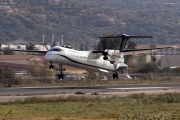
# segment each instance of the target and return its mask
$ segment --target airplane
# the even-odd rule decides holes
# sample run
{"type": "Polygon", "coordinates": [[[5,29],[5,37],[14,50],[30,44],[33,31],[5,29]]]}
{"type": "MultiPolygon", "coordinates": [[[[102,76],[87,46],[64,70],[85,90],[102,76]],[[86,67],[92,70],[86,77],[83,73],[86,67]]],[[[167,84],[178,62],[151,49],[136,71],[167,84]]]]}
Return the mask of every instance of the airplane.
{"type": "Polygon", "coordinates": [[[128,40],[132,38],[155,38],[152,36],[132,36],[124,34],[123,34],[119,37],[101,37],[99,38],[107,39],[114,38],[114,39],[118,38],[122,38],[120,45],[119,50],[115,50],[109,49],[101,50],[81,51],[75,50],[70,47],[72,46],[61,45],[63,46],[54,46],[48,51],[27,50],[14,50],[12,51],[31,52],[35,52],[42,53],[46,54],[46,60],[50,62],[49,68],[52,69],[54,68],[53,62],[59,64],[59,71],[58,78],[60,79],[64,79],[63,68],[62,70],[63,65],[67,65],[70,66],[84,69],[88,71],[92,71],[102,73],[112,73],[114,79],[118,79],[118,72],[121,71],[121,72],[128,67],[128,65],[124,63],[124,55],[133,55],[139,53],[144,53],[152,51],[155,51],[159,49],[165,49],[165,48],[145,49],[136,49],[130,50],[126,49],[127,43],[128,45],[128,40]]]}

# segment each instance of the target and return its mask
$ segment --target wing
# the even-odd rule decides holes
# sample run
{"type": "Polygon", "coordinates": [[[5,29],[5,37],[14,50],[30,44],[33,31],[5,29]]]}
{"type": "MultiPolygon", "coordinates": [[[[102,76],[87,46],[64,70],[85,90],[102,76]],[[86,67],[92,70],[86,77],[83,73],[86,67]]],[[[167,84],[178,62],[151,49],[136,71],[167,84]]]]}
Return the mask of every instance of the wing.
{"type": "Polygon", "coordinates": [[[96,59],[100,58],[101,55],[102,57],[102,54],[100,53],[94,53],[94,51],[90,51],[88,55],[88,59],[93,59],[91,58],[96,59]]]}
{"type": "Polygon", "coordinates": [[[143,53],[154,52],[160,49],[164,49],[173,48],[171,47],[163,47],[165,48],[161,48],[147,49],[141,49],[127,50],[121,50],[120,49],[119,54],[124,55],[135,55],[139,53],[143,53]]]}
{"type": "Polygon", "coordinates": [[[104,54],[106,54],[110,56],[122,57],[120,56],[125,55],[135,55],[139,53],[145,53],[152,52],[156,51],[160,49],[165,49],[172,48],[174,47],[164,47],[162,48],[147,49],[135,49],[129,50],[131,49],[127,50],[113,50],[99,51],[92,51],[92,54],[96,54],[100,56],[104,54]]]}
{"type": "Polygon", "coordinates": [[[35,53],[46,54],[48,52],[46,51],[33,50],[11,50],[11,51],[24,52],[31,53],[35,53]]]}

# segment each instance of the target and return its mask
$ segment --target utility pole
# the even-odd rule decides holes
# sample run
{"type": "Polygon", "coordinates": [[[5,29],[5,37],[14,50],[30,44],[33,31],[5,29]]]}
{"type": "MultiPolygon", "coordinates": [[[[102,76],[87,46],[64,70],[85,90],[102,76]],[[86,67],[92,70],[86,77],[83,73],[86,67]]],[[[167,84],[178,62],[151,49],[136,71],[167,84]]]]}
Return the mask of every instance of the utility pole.
{"type": "Polygon", "coordinates": [[[74,45],[74,36],[73,39],[73,47],[75,50],[74,45]]]}
{"type": "Polygon", "coordinates": [[[54,34],[52,34],[52,45],[50,46],[54,46],[54,34]]]}
{"type": "Polygon", "coordinates": [[[44,46],[45,48],[44,43],[45,45],[44,40],[44,34],[42,35],[43,43],[43,52],[44,50],[44,46]]]}
{"type": "Polygon", "coordinates": [[[62,40],[61,43],[62,41],[61,45],[63,46],[63,35],[62,33],[61,40],[62,40]]]}

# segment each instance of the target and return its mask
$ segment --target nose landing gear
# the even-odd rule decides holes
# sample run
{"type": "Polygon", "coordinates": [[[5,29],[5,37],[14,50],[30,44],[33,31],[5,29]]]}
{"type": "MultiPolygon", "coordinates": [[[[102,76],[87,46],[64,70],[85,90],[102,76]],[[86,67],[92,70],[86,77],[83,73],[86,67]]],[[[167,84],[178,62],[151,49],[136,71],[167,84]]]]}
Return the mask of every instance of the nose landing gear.
{"type": "Polygon", "coordinates": [[[50,69],[54,69],[54,64],[53,66],[51,61],[49,67],[50,69]]]}

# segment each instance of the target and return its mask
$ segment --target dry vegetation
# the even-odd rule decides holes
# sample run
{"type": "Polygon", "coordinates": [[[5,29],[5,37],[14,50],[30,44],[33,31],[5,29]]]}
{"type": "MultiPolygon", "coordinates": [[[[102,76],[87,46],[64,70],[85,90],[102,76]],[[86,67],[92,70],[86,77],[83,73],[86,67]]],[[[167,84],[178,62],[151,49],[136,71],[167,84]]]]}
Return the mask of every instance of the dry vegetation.
{"type": "Polygon", "coordinates": [[[33,119],[43,120],[47,119],[56,120],[83,120],[85,119],[90,120],[94,119],[99,120],[136,120],[180,120],[180,107],[179,109],[180,102],[180,93],[166,93],[168,94],[154,95],[136,94],[126,97],[119,97],[115,96],[111,98],[104,98],[98,97],[91,98],[79,96],[72,96],[65,98],[61,97],[51,98],[36,98],[36,97],[25,99],[24,101],[20,101],[20,100],[12,102],[0,103],[0,118],[5,120],[6,119],[17,119],[17,120],[21,119],[26,120],[33,119]]]}

